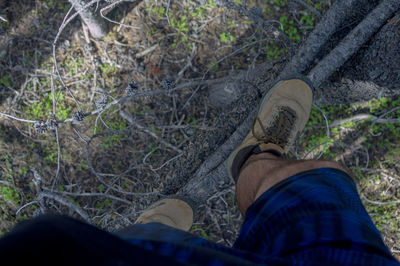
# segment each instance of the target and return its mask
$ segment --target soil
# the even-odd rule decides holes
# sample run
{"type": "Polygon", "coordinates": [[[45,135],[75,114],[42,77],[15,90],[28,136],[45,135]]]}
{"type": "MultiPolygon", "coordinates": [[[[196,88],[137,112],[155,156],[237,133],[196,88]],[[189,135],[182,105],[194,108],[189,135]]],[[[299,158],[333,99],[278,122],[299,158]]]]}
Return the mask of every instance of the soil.
{"type": "MultiPolygon", "coordinates": [[[[265,46],[243,46],[262,37],[260,25],[236,12],[209,1],[171,1],[168,21],[164,13],[166,4],[159,1],[141,1],[117,5],[107,16],[121,24],[111,25],[109,34],[102,41],[87,36],[78,17],[71,21],[61,33],[56,45],[57,66],[65,86],[55,71],[52,55],[52,45],[69,6],[66,2],[38,0],[34,1],[0,1],[0,15],[8,20],[0,26],[0,86],[1,112],[20,118],[31,120],[47,120],[53,111],[52,90],[62,93],[56,105],[56,115],[59,122],[58,130],[39,135],[30,124],[1,117],[0,174],[2,218],[0,222],[0,231],[6,232],[17,222],[45,212],[56,212],[83,219],[75,210],[82,210],[98,227],[111,231],[133,224],[137,217],[152,203],[161,198],[172,196],[189,182],[202,163],[231,135],[247,116],[252,106],[258,103],[262,89],[258,87],[275,78],[289,57],[289,49],[273,60],[267,75],[260,75],[259,82],[239,96],[235,103],[218,109],[210,103],[209,83],[213,80],[222,81],[227,77],[235,77],[239,71],[246,71],[268,60],[269,56],[265,46]],[[127,96],[127,87],[132,89],[130,98],[101,111],[101,115],[89,115],[80,124],[62,120],[71,117],[80,110],[87,114],[96,109],[103,98],[108,103],[127,96]],[[52,199],[40,197],[42,191],[66,198],[70,205],[52,199]],[[177,86],[167,85],[176,82],[177,86]]],[[[399,52],[396,42],[399,33],[398,14],[322,88],[326,99],[322,103],[339,104],[370,100],[377,93],[343,102],[326,88],[335,88],[349,84],[358,84],[362,95],[362,84],[371,83],[375,92],[396,90],[399,79],[398,68],[399,52]],[[385,73],[378,73],[373,69],[384,69],[385,73]]],[[[392,146],[381,150],[377,145],[389,138],[398,143],[389,129],[382,130],[378,140],[368,136],[362,144],[356,141],[371,131],[367,124],[355,130],[344,127],[337,132],[341,137],[327,150],[352,169],[365,168],[358,185],[369,199],[379,201],[384,189],[381,184],[390,185],[391,193],[385,199],[395,200],[397,193],[398,172],[396,163],[386,161],[392,146]],[[383,169],[396,171],[376,184],[369,184],[373,174],[383,174],[383,169]],[[368,144],[367,153],[361,147],[368,144]]],[[[232,181],[218,185],[216,192],[205,202],[197,203],[196,220],[190,232],[231,247],[239,231],[243,219],[237,209],[232,181]]],[[[295,21],[310,11],[296,4],[276,5],[273,1],[247,1],[248,9],[257,6],[270,11],[262,13],[263,19],[278,19],[285,15],[295,21]]],[[[375,220],[381,227],[385,242],[394,254],[398,254],[400,236],[391,224],[399,225],[396,204],[388,209],[367,209],[374,218],[382,212],[389,213],[387,220],[375,220]]],[[[336,107],[334,112],[328,107],[323,107],[331,121],[349,116],[369,110],[371,103],[367,101],[358,109],[350,105],[336,107]]],[[[349,27],[376,5],[377,1],[367,1],[335,38],[345,34],[349,27]]],[[[325,122],[315,109],[313,115],[318,124],[306,130],[303,137],[311,139],[321,133],[325,122]]],[[[310,147],[300,143],[295,153],[311,157],[318,155],[319,147],[309,154],[310,147]]],[[[376,116],[391,110],[392,105],[381,106],[376,116]]],[[[283,49],[288,43],[280,39],[278,48],[283,49]]],[[[304,40],[311,27],[299,34],[304,40]]],[[[330,7],[327,3],[321,12],[330,7]]],[[[325,159],[333,159],[327,153],[325,159]]],[[[293,43],[294,49],[300,41],[293,43]]]]}

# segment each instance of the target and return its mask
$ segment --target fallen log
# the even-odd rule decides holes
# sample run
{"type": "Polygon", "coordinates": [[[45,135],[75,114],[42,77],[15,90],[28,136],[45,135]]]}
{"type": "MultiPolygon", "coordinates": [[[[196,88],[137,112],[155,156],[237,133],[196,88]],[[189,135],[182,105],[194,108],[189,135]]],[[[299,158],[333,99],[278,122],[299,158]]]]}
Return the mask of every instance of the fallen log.
{"type": "MultiPolygon", "coordinates": [[[[233,184],[228,177],[226,170],[226,159],[231,151],[232,151],[238,146],[250,129],[250,123],[256,113],[257,107],[254,107],[245,120],[229,138],[210,156],[206,159],[186,185],[176,193],[178,195],[187,197],[197,203],[203,202],[222,188],[233,184]]],[[[365,18],[363,22],[350,33],[350,37],[344,39],[342,43],[328,55],[328,58],[335,58],[329,66],[326,65],[328,61],[323,60],[311,71],[309,76],[315,84],[317,88],[332,74],[334,70],[340,68],[347,59],[352,55],[369,39],[372,34],[376,32],[393,13],[400,8],[400,3],[396,0],[384,0],[371,14],[365,18]],[[353,41],[351,38],[359,32],[362,36],[356,36],[353,41]],[[350,46],[348,51],[343,50],[346,46],[350,46]]],[[[301,69],[306,69],[310,61],[299,55],[295,57],[295,63],[288,63],[292,66],[296,65],[301,69]]],[[[263,86],[267,91],[272,83],[272,80],[267,80],[263,86]]],[[[315,30],[322,30],[317,26],[315,30]]],[[[288,73],[292,72],[288,66],[288,73]]],[[[314,47],[315,51],[320,49],[314,47]]]]}

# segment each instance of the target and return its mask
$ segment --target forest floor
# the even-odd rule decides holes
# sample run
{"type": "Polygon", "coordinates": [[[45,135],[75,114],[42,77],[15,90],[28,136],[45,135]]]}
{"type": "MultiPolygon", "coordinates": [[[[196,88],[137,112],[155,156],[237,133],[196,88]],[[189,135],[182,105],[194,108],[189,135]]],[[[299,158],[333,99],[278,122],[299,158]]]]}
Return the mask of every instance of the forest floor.
{"type": "MultiPolygon", "coordinates": [[[[103,40],[92,40],[78,18],[73,20],[62,31],[55,47],[56,69],[52,46],[63,20],[70,6],[67,1],[37,0],[33,1],[0,1],[0,15],[8,21],[0,23],[0,112],[30,121],[45,120],[55,116],[59,123],[57,130],[50,130],[42,134],[34,129],[34,123],[17,121],[4,116],[0,116],[0,232],[5,233],[16,223],[44,212],[57,212],[83,219],[109,231],[113,231],[133,223],[140,213],[153,202],[165,196],[163,190],[174,177],[175,171],[172,162],[183,156],[183,151],[191,147],[199,134],[212,135],[222,114],[229,114],[229,110],[218,110],[208,104],[206,88],[196,86],[196,82],[227,76],[232,70],[247,69],[267,60],[281,64],[288,58],[288,46],[286,42],[265,34],[264,29],[251,20],[211,0],[196,0],[172,1],[166,17],[167,1],[139,1],[137,5],[122,3],[107,15],[118,21],[103,40]],[[70,122],[80,109],[86,116],[80,123],[70,122]]],[[[292,155],[298,158],[319,158],[340,161],[353,171],[364,204],[393,254],[399,258],[400,252],[400,171],[400,125],[391,120],[400,116],[400,98],[393,99],[382,98],[345,105],[319,106],[323,112],[314,107],[305,131],[298,141],[292,155]],[[324,114],[331,125],[327,132],[324,114]]],[[[277,29],[282,29],[294,47],[300,44],[330,5],[332,1],[306,0],[308,7],[284,0],[247,0],[247,8],[267,20],[277,29]]],[[[192,233],[231,247],[239,231],[242,219],[235,202],[234,188],[230,185],[199,206],[192,233]]]]}

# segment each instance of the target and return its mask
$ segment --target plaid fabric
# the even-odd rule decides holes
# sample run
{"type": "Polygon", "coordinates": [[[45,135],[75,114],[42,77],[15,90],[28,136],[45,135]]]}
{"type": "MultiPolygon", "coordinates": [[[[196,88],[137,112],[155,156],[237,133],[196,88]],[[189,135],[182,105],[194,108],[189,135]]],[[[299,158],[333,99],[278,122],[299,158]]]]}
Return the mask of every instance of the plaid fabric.
{"type": "Polygon", "coordinates": [[[125,235],[131,243],[138,245],[147,245],[150,250],[164,251],[166,256],[169,252],[178,258],[183,245],[187,249],[184,258],[190,261],[190,254],[195,253],[197,247],[207,248],[225,254],[214,257],[213,263],[217,261],[222,264],[227,255],[247,260],[251,262],[269,264],[278,264],[270,259],[279,259],[279,263],[300,264],[333,265],[383,265],[398,264],[384,244],[380,235],[363,206],[358,194],[355,183],[345,172],[336,169],[322,168],[301,173],[278,184],[266,192],[247,210],[244,223],[238,238],[231,249],[204,240],[187,233],[169,228],[158,224],[135,226],[129,235],[125,235]]]}
{"type": "Polygon", "coordinates": [[[157,223],[135,225],[113,235],[67,217],[53,216],[42,217],[16,227],[14,231],[0,239],[0,257],[6,261],[11,257],[15,265],[25,259],[31,263],[37,261],[44,265],[60,264],[111,265],[151,265],[155,264],[170,265],[186,264],[203,265],[250,265],[254,264],[279,265],[400,265],[391,255],[381,238],[380,234],[372,222],[361,203],[354,182],[346,173],[334,169],[324,168],[304,172],[283,181],[264,193],[248,210],[239,237],[232,248],[213,243],[185,232],[157,223]],[[42,259],[45,252],[48,262],[42,259]]]}
{"type": "Polygon", "coordinates": [[[356,186],[351,178],[344,172],[336,169],[322,168],[301,173],[278,184],[266,192],[249,208],[240,234],[234,246],[235,249],[252,251],[261,254],[267,254],[294,261],[298,261],[322,263],[329,262],[333,264],[379,265],[389,263],[382,258],[390,259],[392,256],[383,242],[379,232],[375,226],[364,208],[357,192],[356,186]]]}

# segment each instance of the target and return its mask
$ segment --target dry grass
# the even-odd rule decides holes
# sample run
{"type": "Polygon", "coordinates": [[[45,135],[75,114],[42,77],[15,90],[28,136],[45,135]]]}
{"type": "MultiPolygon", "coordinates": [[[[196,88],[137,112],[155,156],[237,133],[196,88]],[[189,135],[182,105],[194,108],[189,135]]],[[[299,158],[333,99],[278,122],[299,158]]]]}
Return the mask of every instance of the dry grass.
{"type": "MultiPolygon", "coordinates": [[[[113,26],[104,40],[89,39],[78,20],[71,21],[60,34],[54,52],[60,76],[56,74],[52,52],[52,45],[68,7],[66,3],[42,0],[19,5],[11,3],[6,8],[8,22],[2,24],[0,46],[1,73],[0,84],[2,90],[0,111],[26,120],[45,120],[55,115],[59,123],[59,128],[40,135],[33,130],[33,123],[24,123],[2,117],[0,152],[1,191],[0,204],[2,215],[0,230],[5,233],[17,222],[45,211],[58,212],[84,219],[108,230],[114,230],[133,223],[138,215],[152,202],[165,196],[164,189],[178,171],[172,165],[201,133],[212,135],[221,112],[207,104],[206,88],[198,85],[201,80],[226,76],[234,69],[245,69],[267,60],[285,59],[290,49],[290,43],[295,44],[303,38],[316,22],[315,11],[296,5],[284,5],[284,1],[247,1],[248,9],[258,12],[263,19],[271,21],[269,29],[265,29],[254,21],[213,1],[173,1],[166,16],[167,1],[144,1],[122,8],[118,4],[115,12],[106,14],[120,23],[113,26]],[[70,121],[74,113],[80,110],[89,115],[78,125],[70,121]],[[278,38],[271,34],[282,26],[288,38],[278,38]],[[173,80],[177,86],[166,89],[166,80],[173,80]],[[138,88],[126,93],[129,85],[138,88]],[[102,108],[101,102],[110,106],[102,108]]],[[[390,164],[382,160],[393,146],[384,151],[371,152],[379,143],[370,138],[368,126],[355,131],[356,124],[336,130],[331,140],[336,145],[328,145],[323,156],[343,161],[360,175],[359,183],[369,211],[382,231],[386,242],[394,253],[399,252],[397,203],[385,204],[398,198],[398,173],[391,170],[399,154],[395,154],[390,164]],[[379,184],[370,181],[379,176],[379,184]]],[[[233,188],[227,187],[199,207],[197,220],[191,232],[231,246],[240,227],[241,219],[236,207],[233,188]]],[[[311,150],[321,149],[325,131],[312,131],[305,132],[310,144],[300,146],[295,153],[304,156],[311,150]]],[[[330,120],[351,116],[351,106],[334,106],[335,113],[325,108],[330,120]]],[[[308,125],[324,127],[324,122],[316,110],[308,125]]],[[[313,6],[321,12],[328,6],[313,6]]],[[[383,112],[389,108],[381,105],[379,111],[383,112]]],[[[383,131],[383,138],[393,132],[383,131]]],[[[364,107],[368,109],[373,103],[366,103],[364,107]]],[[[320,154],[311,152],[309,156],[314,157],[320,154]]]]}

